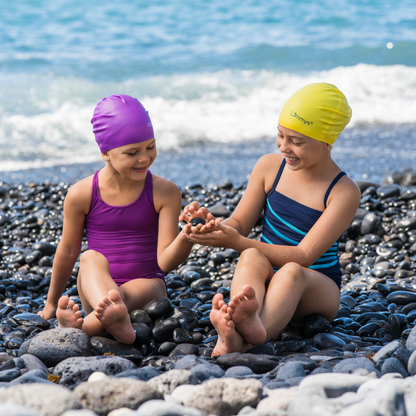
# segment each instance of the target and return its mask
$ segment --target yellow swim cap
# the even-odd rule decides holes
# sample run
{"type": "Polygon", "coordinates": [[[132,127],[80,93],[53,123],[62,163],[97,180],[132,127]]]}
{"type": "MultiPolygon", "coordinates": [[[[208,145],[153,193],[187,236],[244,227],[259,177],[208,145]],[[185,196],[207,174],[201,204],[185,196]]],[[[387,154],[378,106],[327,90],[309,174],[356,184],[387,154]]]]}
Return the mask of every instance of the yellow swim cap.
{"type": "Polygon", "coordinates": [[[319,141],[332,145],[341,133],[350,120],[352,115],[352,111],[343,93],[333,85],[326,83],[313,83],[302,88],[289,98],[281,111],[279,118],[279,124],[284,127],[298,132],[319,141]]]}

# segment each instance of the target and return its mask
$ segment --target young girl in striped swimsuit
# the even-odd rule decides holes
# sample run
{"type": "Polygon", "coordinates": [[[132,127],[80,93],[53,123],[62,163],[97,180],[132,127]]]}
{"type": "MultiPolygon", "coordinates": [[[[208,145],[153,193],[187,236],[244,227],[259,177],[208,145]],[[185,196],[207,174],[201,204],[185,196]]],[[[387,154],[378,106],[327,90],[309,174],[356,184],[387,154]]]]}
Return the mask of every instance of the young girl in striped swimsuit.
{"type": "MultiPolygon", "coordinates": [[[[360,192],[355,183],[344,174],[331,157],[331,147],[351,118],[351,110],[344,95],[335,86],[324,83],[309,84],[297,92],[287,101],[279,116],[277,144],[281,154],[267,154],[258,161],[253,170],[245,194],[230,218],[219,224],[217,230],[209,234],[185,233],[190,242],[212,246],[230,248],[242,252],[232,281],[230,303],[226,305],[220,293],[213,298],[213,307],[210,318],[218,333],[218,340],[212,355],[220,355],[238,351],[243,352],[276,336],[288,323],[316,313],[331,321],[336,315],[339,307],[341,274],[338,258],[338,240],[355,215],[360,199],[360,192]],[[263,235],[259,242],[246,238],[264,209],[263,235]]],[[[208,210],[194,202],[185,208],[182,218],[188,221],[194,216],[203,217],[208,215],[208,210]]]]}

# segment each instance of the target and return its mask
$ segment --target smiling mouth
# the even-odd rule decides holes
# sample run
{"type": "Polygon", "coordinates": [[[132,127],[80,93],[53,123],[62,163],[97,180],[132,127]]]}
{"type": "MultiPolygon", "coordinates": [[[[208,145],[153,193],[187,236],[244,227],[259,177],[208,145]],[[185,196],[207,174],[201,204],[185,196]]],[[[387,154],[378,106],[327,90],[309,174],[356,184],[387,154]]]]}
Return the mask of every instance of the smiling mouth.
{"type": "Polygon", "coordinates": [[[286,159],[287,160],[291,162],[295,162],[295,161],[299,160],[299,158],[295,158],[285,157],[286,159]]]}

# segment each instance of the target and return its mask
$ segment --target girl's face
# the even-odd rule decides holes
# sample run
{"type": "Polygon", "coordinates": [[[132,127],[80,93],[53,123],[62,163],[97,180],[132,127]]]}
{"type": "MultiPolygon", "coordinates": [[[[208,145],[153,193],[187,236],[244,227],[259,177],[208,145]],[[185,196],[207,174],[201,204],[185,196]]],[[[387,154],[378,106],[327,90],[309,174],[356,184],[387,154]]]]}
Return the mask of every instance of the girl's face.
{"type": "Polygon", "coordinates": [[[309,167],[321,161],[324,156],[328,156],[331,146],[326,143],[318,141],[293,130],[284,127],[279,124],[278,127],[277,146],[285,158],[286,163],[291,170],[297,170],[309,167]]]}
{"type": "Polygon", "coordinates": [[[141,180],[146,179],[147,171],[157,156],[156,143],[154,138],[149,140],[142,142],[127,145],[116,148],[102,154],[103,159],[107,162],[109,162],[114,169],[123,176],[127,177],[134,180],[141,180]]]}

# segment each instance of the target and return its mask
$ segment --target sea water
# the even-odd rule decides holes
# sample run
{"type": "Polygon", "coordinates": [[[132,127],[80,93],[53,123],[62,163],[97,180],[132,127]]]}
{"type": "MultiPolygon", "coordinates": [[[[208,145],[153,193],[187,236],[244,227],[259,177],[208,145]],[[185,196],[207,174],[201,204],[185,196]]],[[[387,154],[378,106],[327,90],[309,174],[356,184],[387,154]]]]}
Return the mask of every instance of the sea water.
{"type": "MultiPolygon", "coordinates": [[[[353,110],[352,121],[334,147],[334,157],[342,166],[353,161],[354,176],[370,178],[394,169],[411,168],[415,159],[416,87],[416,2],[409,0],[388,1],[382,0],[297,1],[175,0],[136,1],[128,0],[55,0],[24,0],[17,2],[1,2],[0,29],[0,172],[100,161],[100,155],[93,137],[90,121],[94,107],[105,96],[122,92],[137,97],[150,112],[160,153],[171,155],[205,146],[205,157],[210,148],[238,148],[240,142],[254,150],[259,149],[258,143],[270,143],[273,150],[279,111],[289,96],[307,83],[323,81],[335,84],[345,93],[353,110]]],[[[234,157],[226,152],[226,159],[234,157]]]]}

